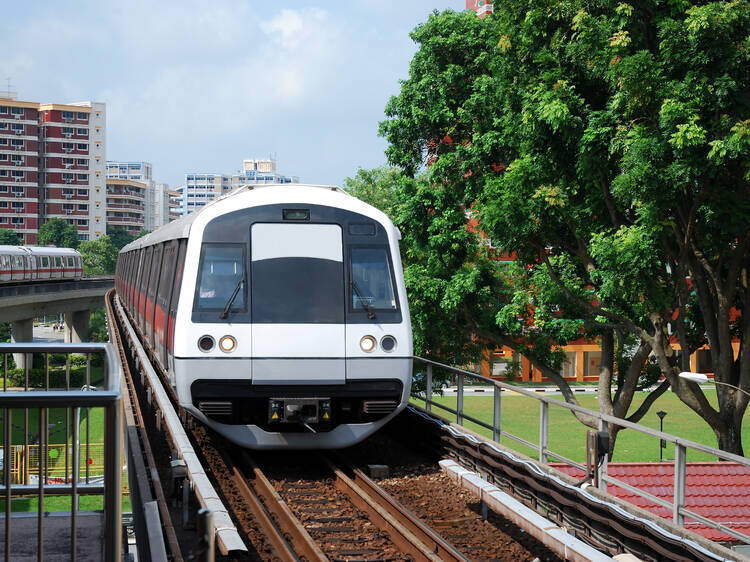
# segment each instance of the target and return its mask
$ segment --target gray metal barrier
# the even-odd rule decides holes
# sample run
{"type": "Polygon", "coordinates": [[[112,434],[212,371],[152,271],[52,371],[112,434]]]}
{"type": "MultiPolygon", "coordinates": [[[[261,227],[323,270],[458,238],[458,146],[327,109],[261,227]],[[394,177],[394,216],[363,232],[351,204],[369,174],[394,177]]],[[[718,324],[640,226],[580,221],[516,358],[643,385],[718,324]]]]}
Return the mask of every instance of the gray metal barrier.
{"type": "Polygon", "coordinates": [[[672,511],[674,523],[683,527],[686,516],[750,545],[750,537],[685,508],[686,482],[686,452],[690,449],[711,455],[723,460],[734,462],[746,466],[750,466],[750,459],[656,430],[619,418],[548,397],[528,389],[488,378],[468,371],[415,356],[415,361],[426,366],[425,380],[426,386],[424,397],[418,393],[411,396],[425,402],[425,409],[429,412],[436,408],[453,414],[459,426],[469,421],[492,432],[494,441],[499,442],[504,437],[536,451],[540,464],[547,464],[550,458],[588,472],[587,467],[549,449],[549,406],[558,407],[597,419],[600,430],[607,431],[607,424],[612,424],[648,435],[674,445],[675,451],[675,467],[673,501],[669,502],[607,475],[607,456],[597,468],[598,487],[606,491],[607,483],[618,486],[672,511]],[[539,403],[539,443],[534,443],[506,431],[501,427],[502,389],[536,399],[539,403]],[[492,425],[469,414],[464,409],[464,386],[466,377],[492,385],[494,406],[492,425]],[[433,401],[433,377],[435,369],[439,369],[457,377],[457,401],[455,409],[433,401]]]}
{"type": "Polygon", "coordinates": [[[4,534],[4,560],[11,560],[12,532],[12,498],[21,496],[37,498],[36,555],[38,560],[45,560],[45,521],[50,514],[45,511],[45,496],[69,496],[71,500],[70,521],[70,560],[76,560],[78,548],[79,497],[85,495],[103,495],[104,560],[115,562],[121,558],[121,514],[122,440],[121,369],[112,344],[99,343],[65,344],[30,343],[0,344],[3,380],[0,402],[3,426],[3,460],[0,499],[5,501],[4,534]],[[90,441],[90,408],[102,408],[104,412],[102,475],[92,475],[90,465],[93,445],[90,441]],[[63,420],[65,443],[55,450],[49,443],[51,409],[64,410],[63,420]],[[50,450],[59,452],[61,448],[65,463],[58,462],[64,476],[56,478],[49,462],[50,450]],[[10,357],[25,358],[18,362],[24,365],[20,371],[11,369],[10,357]],[[30,411],[36,410],[38,432],[31,432],[30,411]],[[82,410],[85,415],[84,429],[80,430],[82,410]],[[85,453],[85,467],[80,466],[81,453],[85,453]],[[13,425],[18,428],[13,439],[13,425]],[[80,432],[86,434],[82,444],[80,432]],[[36,451],[36,468],[32,463],[36,451]],[[22,420],[14,424],[20,413],[22,420]],[[17,436],[22,430],[22,439],[17,436]]]}

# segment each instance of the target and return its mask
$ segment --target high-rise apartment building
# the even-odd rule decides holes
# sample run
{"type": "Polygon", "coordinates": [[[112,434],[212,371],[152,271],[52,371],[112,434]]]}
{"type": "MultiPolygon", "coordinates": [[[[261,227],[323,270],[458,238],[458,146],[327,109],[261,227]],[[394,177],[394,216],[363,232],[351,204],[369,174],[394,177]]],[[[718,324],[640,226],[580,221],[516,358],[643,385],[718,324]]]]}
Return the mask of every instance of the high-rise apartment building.
{"type": "Polygon", "coordinates": [[[143,216],[144,222],[141,229],[152,231],[170,222],[169,211],[169,184],[155,182],[152,175],[152,163],[140,161],[127,162],[123,161],[107,161],[107,179],[131,180],[143,183],[145,186],[143,204],[144,209],[143,216]]]}
{"type": "Polygon", "coordinates": [[[50,218],[61,218],[76,226],[81,240],[94,239],[105,233],[106,197],[104,170],[106,147],[106,107],[104,103],[86,102],[67,104],[43,104],[21,101],[13,97],[0,98],[0,228],[13,229],[21,235],[25,244],[36,244],[38,240],[38,228],[50,218]]]}
{"type": "Polygon", "coordinates": [[[107,178],[106,182],[107,196],[107,224],[114,227],[119,228],[133,235],[137,234],[145,228],[145,206],[147,183],[130,179],[123,179],[107,178]]]}
{"type": "Polygon", "coordinates": [[[243,161],[243,169],[235,174],[191,173],[185,174],[185,184],[175,188],[180,194],[182,217],[201,208],[213,200],[233,190],[247,185],[299,183],[299,178],[295,176],[287,176],[276,173],[276,159],[248,159],[243,161]]]}

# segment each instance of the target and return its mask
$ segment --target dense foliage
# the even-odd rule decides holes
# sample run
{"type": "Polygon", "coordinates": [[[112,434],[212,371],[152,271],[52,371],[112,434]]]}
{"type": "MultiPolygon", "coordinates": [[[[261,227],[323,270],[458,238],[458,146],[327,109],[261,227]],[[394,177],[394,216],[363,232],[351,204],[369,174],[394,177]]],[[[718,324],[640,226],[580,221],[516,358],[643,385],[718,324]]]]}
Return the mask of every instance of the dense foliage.
{"type": "Polygon", "coordinates": [[[110,275],[114,274],[119,249],[113,245],[109,235],[104,235],[94,240],[81,242],[79,249],[82,257],[83,265],[83,273],[87,276],[97,276],[110,275]]]}
{"type": "Polygon", "coordinates": [[[22,245],[22,238],[16,231],[8,229],[0,229],[0,245],[22,245]]]}
{"type": "Polygon", "coordinates": [[[709,343],[716,380],[750,390],[750,354],[744,351],[750,322],[747,269],[750,264],[750,5],[745,2],[651,2],[636,7],[623,2],[546,1],[542,2],[504,1],[502,10],[483,20],[470,13],[437,12],[411,34],[419,47],[399,95],[390,100],[380,132],[389,140],[388,159],[411,176],[428,164],[425,175],[406,185],[400,222],[408,252],[416,253],[406,272],[418,327],[427,349],[441,350],[446,337],[465,326],[491,344],[503,343],[519,349],[560,386],[569,401],[576,400],[558,373],[562,358],[558,347],[582,335],[598,338],[603,346],[600,409],[625,418],[641,376],[656,368],[667,379],[629,419],[639,421],[654,398],[669,387],[712,426],[721,448],[741,453],[740,424],[748,403],[746,395],[718,385],[719,409],[712,408],[699,388],[676,375],[689,367],[688,352],[709,343]],[[468,215],[491,240],[498,253],[479,243],[468,215]],[[495,258],[512,255],[514,265],[501,265],[495,258]],[[675,355],[671,343],[678,343],[685,352],[675,355]],[[732,339],[741,344],[736,359],[732,339]],[[614,398],[609,391],[611,381],[617,384],[614,398]]]}
{"type": "Polygon", "coordinates": [[[38,242],[40,246],[45,246],[50,245],[65,248],[77,248],[79,243],[77,227],[60,218],[53,218],[39,227],[38,234],[38,242]]]}

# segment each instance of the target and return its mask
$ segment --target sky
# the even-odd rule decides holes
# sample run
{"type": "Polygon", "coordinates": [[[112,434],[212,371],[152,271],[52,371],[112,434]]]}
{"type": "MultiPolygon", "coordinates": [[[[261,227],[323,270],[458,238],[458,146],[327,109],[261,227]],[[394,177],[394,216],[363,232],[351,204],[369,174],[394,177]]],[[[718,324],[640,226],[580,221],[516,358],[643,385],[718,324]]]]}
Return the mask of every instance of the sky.
{"type": "Polygon", "coordinates": [[[241,168],[243,159],[276,156],[280,173],[299,176],[304,183],[339,185],[359,169],[385,165],[385,141],[376,134],[388,99],[399,92],[399,80],[407,79],[409,62],[416,49],[408,34],[434,10],[463,10],[464,0],[332,0],[328,2],[223,0],[126,0],[116,1],[86,0],[33,0],[4,6],[0,27],[0,90],[7,89],[7,77],[19,100],[46,103],[94,101],[107,103],[107,160],[152,162],[154,179],[175,186],[183,183],[187,172],[233,173],[241,168]]]}

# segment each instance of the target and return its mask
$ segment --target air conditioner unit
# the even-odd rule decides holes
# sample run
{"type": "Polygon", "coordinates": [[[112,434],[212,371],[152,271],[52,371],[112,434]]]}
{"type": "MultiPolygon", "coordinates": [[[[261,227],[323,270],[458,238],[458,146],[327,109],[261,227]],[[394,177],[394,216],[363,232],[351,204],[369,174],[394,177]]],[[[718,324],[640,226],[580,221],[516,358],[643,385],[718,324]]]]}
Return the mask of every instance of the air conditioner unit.
{"type": "Polygon", "coordinates": [[[72,153],[73,151],[73,149],[71,148],[65,148],[64,150],[63,148],[64,152],[68,153],[72,153]]]}
{"type": "Polygon", "coordinates": [[[23,135],[23,130],[15,130],[15,134],[21,136],[19,135],[23,135]]]}
{"type": "Polygon", "coordinates": [[[16,166],[23,166],[24,164],[22,160],[16,160],[14,162],[16,166]]]}
{"type": "Polygon", "coordinates": [[[63,136],[67,138],[71,138],[72,137],[72,133],[64,133],[63,136]]]}
{"type": "Polygon", "coordinates": [[[65,194],[65,198],[68,199],[72,199],[73,195],[71,194],[65,194]]]}
{"type": "Polygon", "coordinates": [[[65,179],[64,182],[67,184],[72,184],[73,180],[69,179],[65,179]]]}
{"type": "Polygon", "coordinates": [[[17,213],[21,213],[25,210],[22,208],[16,208],[15,211],[17,213]]]}
{"type": "Polygon", "coordinates": [[[22,181],[23,178],[21,177],[14,177],[14,181],[18,182],[22,181]]]}
{"type": "Polygon", "coordinates": [[[65,168],[69,169],[72,168],[72,164],[65,164],[65,168]]]}
{"type": "Polygon", "coordinates": [[[73,212],[73,210],[66,210],[67,215],[68,214],[72,214],[73,212]]]}
{"type": "Polygon", "coordinates": [[[69,117],[66,117],[62,119],[65,121],[63,122],[70,123],[74,120],[73,119],[69,117]]]}
{"type": "Polygon", "coordinates": [[[14,192],[15,197],[23,197],[23,192],[14,192]]]}
{"type": "Polygon", "coordinates": [[[14,149],[18,151],[22,151],[23,149],[23,145],[14,145],[14,149]]]}
{"type": "Polygon", "coordinates": [[[19,120],[22,118],[22,114],[14,114],[14,119],[19,120]]]}

